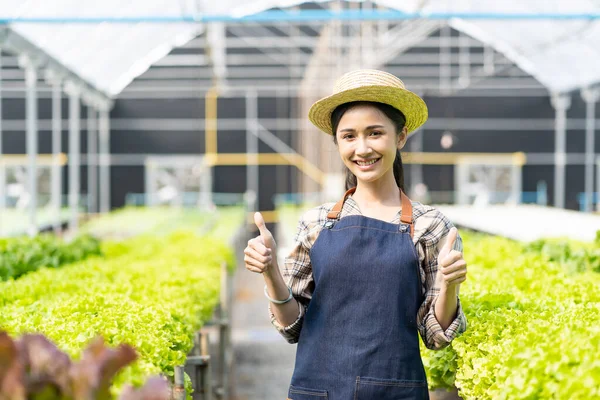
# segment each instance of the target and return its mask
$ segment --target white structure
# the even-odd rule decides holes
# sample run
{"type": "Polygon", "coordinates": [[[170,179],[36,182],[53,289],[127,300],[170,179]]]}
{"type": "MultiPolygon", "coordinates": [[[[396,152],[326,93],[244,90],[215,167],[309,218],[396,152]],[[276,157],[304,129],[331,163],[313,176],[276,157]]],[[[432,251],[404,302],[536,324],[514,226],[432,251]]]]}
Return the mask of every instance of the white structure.
{"type": "MultiPolygon", "coordinates": [[[[425,64],[437,64],[434,68],[403,69],[407,78],[415,80],[408,85],[414,91],[446,94],[475,87],[492,90],[509,90],[513,87],[551,92],[556,113],[555,184],[555,206],[564,207],[566,152],[567,113],[571,100],[570,93],[578,89],[588,104],[586,154],[586,192],[589,199],[593,191],[594,137],[594,105],[598,100],[598,90],[593,88],[600,80],[600,6],[593,0],[549,1],[544,0],[510,1],[384,0],[357,3],[342,1],[316,1],[322,10],[302,10],[300,1],[276,0],[169,1],[165,0],[97,1],[88,0],[22,1],[13,0],[0,3],[0,12],[5,20],[0,37],[0,48],[18,57],[20,66],[25,72],[23,90],[26,94],[26,125],[28,164],[28,190],[32,193],[29,234],[36,233],[37,134],[39,130],[37,103],[41,76],[52,86],[53,112],[53,155],[60,149],[61,99],[63,90],[69,98],[69,205],[72,211],[71,227],[76,229],[80,202],[80,152],[79,133],[82,128],[79,108],[82,102],[89,107],[85,128],[91,141],[99,143],[88,148],[89,211],[107,211],[109,207],[110,126],[109,115],[113,98],[120,93],[137,77],[177,46],[182,46],[204,31],[209,50],[205,55],[181,55],[177,63],[211,66],[210,83],[204,90],[215,87],[222,91],[244,88],[250,107],[254,107],[248,89],[266,83],[265,87],[288,88],[315,88],[314,97],[330,86],[330,78],[346,68],[359,66],[380,67],[418,43],[430,43],[441,51],[423,58],[425,64]],[[240,39],[250,48],[269,48],[267,57],[227,55],[227,44],[240,39]],[[287,36],[271,37],[260,22],[278,23],[287,36]],[[226,37],[225,24],[233,24],[240,34],[237,38],[226,37]],[[310,27],[316,34],[308,34],[288,23],[301,23],[310,27]],[[460,47],[457,69],[450,48],[456,44],[460,47]],[[470,49],[474,41],[483,45],[483,51],[471,54],[470,49]],[[343,30],[340,21],[351,21],[353,29],[343,30]],[[451,37],[449,27],[463,33],[459,38],[451,37]],[[435,31],[440,31],[440,38],[428,38],[435,31]],[[284,11],[265,11],[276,6],[284,11]],[[273,67],[262,65],[266,58],[273,67]],[[501,73],[512,70],[516,75],[501,73]]],[[[60,208],[60,169],[52,171],[53,207],[60,208]]],[[[248,144],[251,154],[256,146],[255,139],[260,131],[249,115],[248,144]]],[[[0,168],[0,213],[4,207],[4,172],[0,168]]],[[[257,168],[248,168],[249,187],[256,188],[257,168]]]]}

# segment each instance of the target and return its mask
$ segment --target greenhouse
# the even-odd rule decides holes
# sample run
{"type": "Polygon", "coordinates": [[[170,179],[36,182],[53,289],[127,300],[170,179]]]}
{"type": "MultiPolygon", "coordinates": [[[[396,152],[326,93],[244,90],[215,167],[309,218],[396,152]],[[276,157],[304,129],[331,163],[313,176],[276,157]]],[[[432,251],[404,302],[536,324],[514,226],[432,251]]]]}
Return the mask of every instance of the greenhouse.
{"type": "Polygon", "coordinates": [[[0,1],[0,361],[0,398],[43,398],[202,399],[394,399],[592,399],[600,397],[600,260],[600,5],[596,0],[548,1],[337,0],[304,2],[291,0],[153,1],[0,1]],[[382,248],[387,242],[413,249],[401,256],[382,248]],[[408,353],[381,350],[393,342],[408,353]],[[402,362],[409,352],[416,363],[402,362]]]}

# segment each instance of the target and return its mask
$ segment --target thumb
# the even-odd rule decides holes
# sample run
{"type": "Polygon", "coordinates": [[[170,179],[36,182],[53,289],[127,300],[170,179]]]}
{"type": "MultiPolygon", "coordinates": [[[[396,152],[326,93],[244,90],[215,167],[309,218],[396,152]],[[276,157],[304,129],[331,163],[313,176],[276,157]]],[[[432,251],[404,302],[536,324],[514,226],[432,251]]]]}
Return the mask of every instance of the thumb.
{"type": "Polygon", "coordinates": [[[267,228],[263,216],[259,211],[254,214],[254,221],[260,232],[261,237],[266,247],[272,249],[274,245],[274,241],[271,232],[267,228]]]}
{"type": "Polygon", "coordinates": [[[440,253],[444,255],[446,255],[450,253],[454,247],[458,235],[458,231],[456,227],[452,227],[449,232],[445,243],[440,253]]]}

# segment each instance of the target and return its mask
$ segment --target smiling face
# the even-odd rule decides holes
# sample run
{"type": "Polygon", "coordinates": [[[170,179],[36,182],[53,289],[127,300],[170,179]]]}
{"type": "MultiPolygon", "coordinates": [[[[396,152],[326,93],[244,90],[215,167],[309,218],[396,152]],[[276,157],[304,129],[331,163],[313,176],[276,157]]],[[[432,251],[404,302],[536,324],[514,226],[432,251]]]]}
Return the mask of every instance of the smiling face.
{"type": "Polygon", "coordinates": [[[349,109],[342,115],[336,130],[336,140],[341,158],[346,166],[356,177],[359,182],[369,183],[384,179],[394,179],[393,166],[397,150],[404,146],[407,136],[405,128],[398,134],[394,123],[381,111],[373,105],[360,104],[349,109]]]}

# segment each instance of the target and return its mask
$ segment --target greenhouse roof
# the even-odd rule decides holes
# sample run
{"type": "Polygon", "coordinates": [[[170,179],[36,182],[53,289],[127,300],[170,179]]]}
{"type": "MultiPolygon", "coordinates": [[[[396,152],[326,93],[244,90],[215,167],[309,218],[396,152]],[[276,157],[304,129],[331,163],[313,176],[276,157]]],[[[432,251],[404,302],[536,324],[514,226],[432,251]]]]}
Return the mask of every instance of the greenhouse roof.
{"type": "MultiPolygon", "coordinates": [[[[97,90],[111,97],[116,96],[133,80],[174,48],[182,45],[204,31],[208,21],[237,21],[240,17],[252,15],[274,8],[285,9],[305,2],[288,0],[179,0],[105,0],[101,1],[85,0],[5,0],[0,3],[0,16],[11,30],[43,51],[97,90]]],[[[450,26],[494,48],[540,82],[551,92],[565,92],[595,84],[600,82],[600,2],[593,0],[530,0],[526,1],[508,0],[502,2],[483,0],[381,0],[372,2],[397,12],[388,15],[395,19],[433,19],[448,20],[450,26]]],[[[211,44],[217,48],[211,53],[217,76],[219,72],[219,48],[223,33],[216,29],[211,44]]],[[[361,16],[346,14],[347,18],[369,18],[365,14],[361,16]]],[[[325,19],[329,16],[312,13],[312,17],[325,19]]],[[[326,2],[317,0],[311,3],[322,5],[326,2]]]]}

